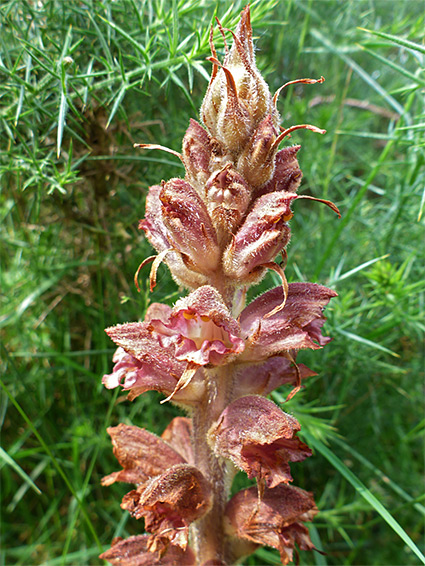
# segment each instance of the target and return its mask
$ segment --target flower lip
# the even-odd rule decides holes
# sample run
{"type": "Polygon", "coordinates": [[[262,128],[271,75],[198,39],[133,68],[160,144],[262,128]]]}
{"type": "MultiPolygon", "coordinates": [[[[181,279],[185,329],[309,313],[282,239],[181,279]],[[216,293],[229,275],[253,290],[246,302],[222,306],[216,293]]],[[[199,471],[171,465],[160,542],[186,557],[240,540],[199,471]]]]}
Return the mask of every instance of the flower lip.
{"type": "Polygon", "coordinates": [[[168,347],[173,344],[176,348],[175,353],[177,359],[192,362],[201,365],[211,364],[218,365],[228,354],[239,353],[243,348],[243,341],[223,326],[217,323],[209,316],[200,314],[192,309],[185,309],[177,312],[167,324],[153,319],[151,325],[163,345],[168,347]]]}
{"type": "Polygon", "coordinates": [[[230,314],[217,290],[210,286],[203,286],[177,302],[167,321],[151,320],[149,327],[150,331],[155,335],[163,347],[168,349],[174,348],[175,356],[177,360],[190,362],[202,366],[209,364],[216,365],[221,365],[229,362],[232,357],[242,352],[244,348],[244,342],[240,337],[240,325],[230,314]]]}

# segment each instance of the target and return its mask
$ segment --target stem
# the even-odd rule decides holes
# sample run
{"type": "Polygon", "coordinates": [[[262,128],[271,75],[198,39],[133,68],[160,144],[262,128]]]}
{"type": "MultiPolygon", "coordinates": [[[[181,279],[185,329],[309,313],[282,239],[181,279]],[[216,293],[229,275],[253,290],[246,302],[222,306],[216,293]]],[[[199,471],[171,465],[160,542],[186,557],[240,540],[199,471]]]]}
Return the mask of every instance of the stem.
{"type": "Polygon", "coordinates": [[[204,399],[193,413],[193,434],[192,439],[195,464],[202,472],[204,476],[210,483],[212,490],[212,507],[206,515],[192,525],[193,545],[197,558],[197,566],[209,561],[213,564],[228,564],[231,558],[224,529],[224,513],[227,502],[234,473],[231,466],[213,453],[208,442],[207,434],[210,428],[230,402],[233,388],[233,373],[229,366],[207,370],[207,392],[204,399]]]}

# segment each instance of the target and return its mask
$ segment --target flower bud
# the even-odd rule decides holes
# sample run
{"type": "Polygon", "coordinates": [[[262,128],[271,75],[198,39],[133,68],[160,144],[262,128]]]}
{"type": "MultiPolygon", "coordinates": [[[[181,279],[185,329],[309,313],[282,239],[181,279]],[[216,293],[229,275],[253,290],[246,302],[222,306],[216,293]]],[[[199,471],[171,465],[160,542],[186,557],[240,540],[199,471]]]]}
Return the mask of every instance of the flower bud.
{"type": "Polygon", "coordinates": [[[207,92],[201,107],[201,116],[204,123],[212,135],[233,153],[239,153],[259,124],[267,115],[271,113],[273,123],[277,129],[280,119],[267,85],[256,67],[252,38],[252,31],[250,21],[249,6],[242,11],[240,22],[234,35],[234,42],[230,51],[226,55],[222,64],[217,60],[213,44],[212,53],[213,71],[207,92]]]}
{"type": "Polygon", "coordinates": [[[186,266],[195,271],[205,274],[216,271],[220,256],[220,250],[218,246],[217,237],[205,204],[189,183],[181,179],[175,178],[164,184],[159,196],[162,206],[162,215],[164,224],[168,231],[170,243],[181,253],[186,266]]]}
{"type": "Polygon", "coordinates": [[[183,139],[182,150],[183,159],[188,180],[195,189],[199,190],[206,182],[210,175],[210,162],[212,155],[212,141],[210,136],[199,123],[190,118],[190,123],[183,139]]]}
{"type": "Polygon", "coordinates": [[[232,164],[228,163],[225,167],[213,175],[209,180],[205,187],[207,207],[217,232],[218,238],[221,243],[228,241],[232,233],[238,227],[249,204],[251,197],[251,190],[244,179],[232,164]]]}
{"type": "Polygon", "coordinates": [[[276,192],[265,195],[258,199],[234,238],[224,253],[223,258],[223,265],[226,275],[246,284],[256,282],[262,277],[264,270],[262,266],[273,259],[288,244],[290,237],[290,228],[285,222],[293,216],[290,209],[290,202],[297,196],[293,193],[276,192]]]}
{"type": "Polygon", "coordinates": [[[269,181],[272,177],[275,166],[274,162],[276,149],[273,145],[277,137],[277,133],[272,121],[271,115],[268,115],[259,125],[248,144],[241,154],[238,160],[237,167],[249,184],[254,188],[260,187],[269,181]]]}
{"type": "Polygon", "coordinates": [[[185,264],[181,256],[173,247],[168,230],[164,223],[160,198],[162,187],[155,185],[150,188],[146,200],[146,207],[145,218],[139,222],[139,229],[143,230],[152,246],[160,253],[170,250],[166,255],[164,261],[168,266],[173,277],[179,285],[182,285],[190,289],[195,288],[206,283],[206,277],[202,274],[196,272],[188,268],[185,264]]]}
{"type": "Polygon", "coordinates": [[[294,146],[287,147],[277,152],[277,153],[274,159],[274,169],[272,177],[268,182],[255,192],[255,198],[257,198],[264,194],[277,191],[283,191],[291,193],[296,193],[302,178],[302,174],[297,159],[297,153],[301,147],[299,144],[294,146]]]}

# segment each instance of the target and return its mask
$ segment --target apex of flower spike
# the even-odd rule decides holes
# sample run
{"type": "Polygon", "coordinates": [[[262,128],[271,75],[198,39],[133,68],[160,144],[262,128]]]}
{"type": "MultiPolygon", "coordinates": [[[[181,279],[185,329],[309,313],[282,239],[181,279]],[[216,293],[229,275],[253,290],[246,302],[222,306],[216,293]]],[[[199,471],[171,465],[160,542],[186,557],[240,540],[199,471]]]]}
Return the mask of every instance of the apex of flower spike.
{"type": "MultiPolygon", "coordinates": [[[[266,116],[270,114],[272,123],[278,131],[280,118],[267,85],[256,66],[252,37],[249,6],[246,6],[241,15],[241,19],[235,33],[231,32],[233,36],[233,45],[229,51],[225,40],[225,56],[222,63],[218,60],[211,34],[210,41],[212,56],[208,59],[214,64],[208,89],[201,108],[201,117],[209,132],[232,153],[237,155],[252,136],[259,124],[266,116]]],[[[217,19],[219,29],[224,38],[225,31],[217,19]]]]}

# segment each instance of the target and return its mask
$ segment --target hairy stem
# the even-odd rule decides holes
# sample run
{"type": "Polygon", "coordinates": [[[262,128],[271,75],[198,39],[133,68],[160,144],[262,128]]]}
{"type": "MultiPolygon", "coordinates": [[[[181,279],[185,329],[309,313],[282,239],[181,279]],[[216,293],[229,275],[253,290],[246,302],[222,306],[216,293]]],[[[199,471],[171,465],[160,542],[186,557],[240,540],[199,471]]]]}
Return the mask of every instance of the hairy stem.
{"type": "Polygon", "coordinates": [[[234,473],[233,468],[225,461],[214,454],[208,442],[207,435],[210,428],[216,421],[231,400],[233,385],[233,373],[229,366],[208,371],[207,392],[203,400],[193,414],[193,434],[192,438],[195,464],[209,481],[213,492],[213,499],[212,506],[209,512],[192,526],[193,545],[197,556],[197,565],[200,566],[209,561],[213,564],[228,564],[231,560],[224,530],[224,513],[234,473]]]}

